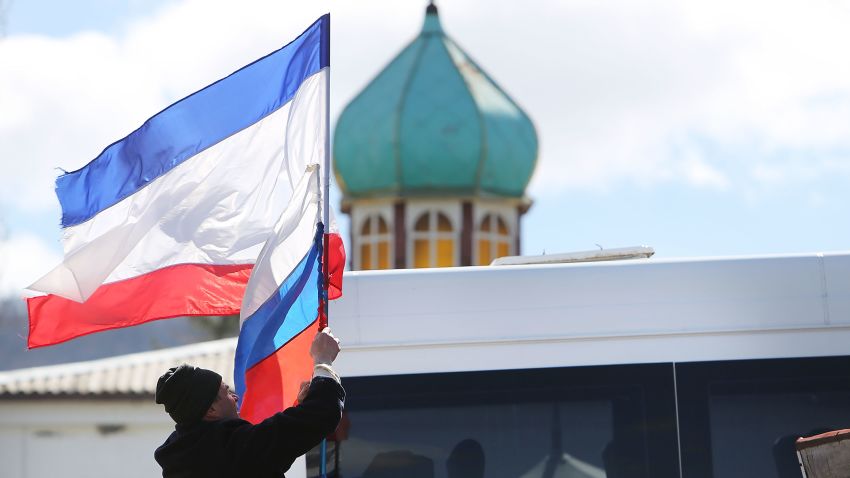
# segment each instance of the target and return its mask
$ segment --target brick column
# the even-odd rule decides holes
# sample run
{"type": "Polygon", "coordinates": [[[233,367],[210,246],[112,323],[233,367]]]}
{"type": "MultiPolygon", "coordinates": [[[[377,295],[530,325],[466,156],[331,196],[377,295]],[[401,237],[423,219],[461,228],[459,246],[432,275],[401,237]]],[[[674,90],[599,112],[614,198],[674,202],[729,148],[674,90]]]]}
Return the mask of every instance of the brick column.
{"type": "Polygon", "coordinates": [[[407,248],[406,227],[405,220],[406,210],[404,202],[400,201],[394,204],[393,234],[394,254],[394,268],[399,269],[403,269],[407,268],[406,254],[407,248]]]}
{"type": "Polygon", "coordinates": [[[474,228],[473,213],[473,206],[470,200],[462,202],[462,215],[460,237],[460,266],[470,266],[474,264],[473,259],[473,232],[474,228]]]}

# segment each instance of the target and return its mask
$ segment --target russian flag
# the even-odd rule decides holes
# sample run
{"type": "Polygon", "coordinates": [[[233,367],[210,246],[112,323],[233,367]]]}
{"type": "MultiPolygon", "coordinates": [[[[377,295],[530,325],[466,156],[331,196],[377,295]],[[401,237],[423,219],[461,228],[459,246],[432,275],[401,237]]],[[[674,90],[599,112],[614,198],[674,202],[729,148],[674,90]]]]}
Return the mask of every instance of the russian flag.
{"type": "MultiPolygon", "coordinates": [[[[309,352],[312,340],[319,328],[320,311],[324,306],[322,265],[324,225],[320,222],[320,191],[317,167],[310,166],[295,191],[288,207],[275,227],[275,231],[260,255],[245,294],[240,315],[241,327],[236,351],[234,375],[236,391],[240,397],[240,418],[256,423],[294,404],[301,382],[309,380],[313,367],[309,352]]],[[[331,252],[330,264],[341,264],[339,254],[331,252]]]]}
{"type": "MultiPolygon", "coordinates": [[[[62,342],[84,334],[178,316],[226,315],[239,313],[253,265],[291,199],[301,201],[295,192],[312,165],[323,163],[326,157],[329,56],[329,15],[325,15],[289,44],[164,109],[126,137],[109,146],[87,166],[57,178],[56,190],[62,209],[64,261],[29,288],[48,294],[28,299],[30,326],[28,344],[31,348],[62,342]]],[[[311,269],[308,249],[296,252],[303,270],[311,269]]]]}

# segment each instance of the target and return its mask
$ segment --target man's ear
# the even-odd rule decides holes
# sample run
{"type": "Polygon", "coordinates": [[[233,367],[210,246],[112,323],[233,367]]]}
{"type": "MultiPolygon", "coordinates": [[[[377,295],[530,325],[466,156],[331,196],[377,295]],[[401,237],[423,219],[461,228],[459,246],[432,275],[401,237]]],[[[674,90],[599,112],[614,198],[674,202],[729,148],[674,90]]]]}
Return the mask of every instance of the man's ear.
{"type": "Polygon", "coordinates": [[[213,403],[205,413],[202,419],[206,421],[214,421],[219,419],[220,418],[218,412],[215,407],[215,403],[213,403]]]}

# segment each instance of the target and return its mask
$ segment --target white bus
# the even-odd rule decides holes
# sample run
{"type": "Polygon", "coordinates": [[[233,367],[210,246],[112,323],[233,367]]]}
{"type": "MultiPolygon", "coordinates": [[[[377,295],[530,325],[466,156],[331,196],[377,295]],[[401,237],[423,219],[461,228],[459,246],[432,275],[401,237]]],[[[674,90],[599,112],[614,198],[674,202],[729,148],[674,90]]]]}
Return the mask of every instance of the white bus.
{"type": "MultiPolygon", "coordinates": [[[[579,264],[509,266],[351,273],[345,278],[344,297],[331,305],[331,325],[345,346],[339,362],[348,393],[346,420],[328,447],[328,476],[373,478],[380,477],[494,478],[543,477],[673,478],[800,477],[793,446],[794,438],[830,429],[850,427],[850,253],[758,257],[666,260],[651,259],[579,264]]],[[[308,475],[316,475],[319,461],[316,450],[307,457],[308,475]]]]}

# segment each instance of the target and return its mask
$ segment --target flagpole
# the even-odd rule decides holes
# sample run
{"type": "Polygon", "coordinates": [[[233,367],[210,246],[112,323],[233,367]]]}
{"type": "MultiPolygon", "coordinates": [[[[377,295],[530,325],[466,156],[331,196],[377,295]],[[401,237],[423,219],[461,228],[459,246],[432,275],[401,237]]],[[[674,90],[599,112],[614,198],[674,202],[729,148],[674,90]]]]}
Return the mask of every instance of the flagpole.
{"type": "MultiPolygon", "coordinates": [[[[330,215],[329,197],[330,177],[330,66],[330,61],[328,60],[327,74],[325,76],[325,139],[323,174],[323,219],[325,223],[325,227],[323,239],[323,271],[324,275],[323,292],[323,312],[320,316],[319,331],[328,326],[328,309],[329,269],[329,249],[330,215]]],[[[328,15],[327,33],[326,33],[328,57],[330,56],[330,15],[328,15]]]]}
{"type": "MultiPolygon", "coordinates": [[[[329,246],[330,218],[329,193],[330,179],[330,14],[328,14],[327,26],[322,39],[326,41],[327,55],[327,73],[325,77],[325,139],[323,174],[324,193],[323,198],[323,219],[325,223],[325,228],[323,238],[323,279],[322,301],[323,313],[319,314],[319,331],[327,327],[329,310],[328,303],[329,275],[329,246]]],[[[327,454],[327,437],[321,441],[320,458],[320,478],[326,478],[327,474],[326,464],[327,454]]]]}

